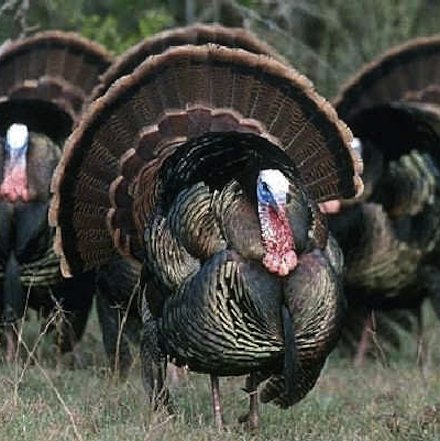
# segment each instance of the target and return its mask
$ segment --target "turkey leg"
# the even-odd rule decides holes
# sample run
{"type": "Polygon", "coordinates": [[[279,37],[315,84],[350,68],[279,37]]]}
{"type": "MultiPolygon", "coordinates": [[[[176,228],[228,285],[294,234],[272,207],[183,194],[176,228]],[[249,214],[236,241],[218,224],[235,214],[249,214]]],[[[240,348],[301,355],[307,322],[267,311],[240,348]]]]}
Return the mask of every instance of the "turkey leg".
{"type": "Polygon", "coordinates": [[[18,339],[16,331],[14,325],[10,325],[8,324],[5,329],[6,345],[6,363],[12,363],[16,360],[18,345],[18,339]]]}
{"type": "Polygon", "coordinates": [[[216,426],[219,431],[223,430],[224,424],[222,416],[222,412],[220,400],[219,378],[214,375],[210,375],[211,382],[212,402],[213,407],[214,419],[216,426]]]}
{"type": "Polygon", "coordinates": [[[426,362],[427,354],[426,355],[424,336],[424,329],[423,316],[422,312],[421,305],[416,306],[417,328],[417,364],[419,368],[423,368],[426,362]]]}
{"type": "Polygon", "coordinates": [[[364,323],[362,332],[361,339],[358,346],[357,352],[354,359],[354,364],[356,367],[360,367],[363,365],[370,341],[370,336],[372,332],[373,328],[373,321],[372,312],[370,311],[367,318],[364,323]]]}
{"type": "Polygon", "coordinates": [[[251,431],[256,431],[259,427],[260,419],[258,402],[257,383],[255,373],[251,373],[247,384],[247,388],[249,393],[250,399],[250,405],[248,413],[239,417],[239,422],[245,424],[247,429],[251,431]]]}

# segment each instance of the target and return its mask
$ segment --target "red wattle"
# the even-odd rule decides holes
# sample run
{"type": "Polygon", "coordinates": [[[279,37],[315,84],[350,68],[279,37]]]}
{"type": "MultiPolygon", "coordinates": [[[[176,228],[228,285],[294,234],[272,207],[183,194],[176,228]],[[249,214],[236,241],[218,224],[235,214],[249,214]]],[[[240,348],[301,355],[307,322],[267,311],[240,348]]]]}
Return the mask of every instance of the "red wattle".
{"type": "Polygon", "coordinates": [[[281,276],[285,276],[297,266],[297,256],[294,250],[294,241],[293,234],[288,221],[284,208],[281,207],[277,212],[271,206],[261,212],[264,219],[262,223],[262,234],[264,247],[266,252],[262,262],[268,270],[281,276]]]}
{"type": "Polygon", "coordinates": [[[4,179],[0,186],[0,199],[13,203],[19,200],[26,202],[29,200],[29,194],[26,170],[26,165],[21,163],[19,164],[6,164],[4,174],[4,179]]]}

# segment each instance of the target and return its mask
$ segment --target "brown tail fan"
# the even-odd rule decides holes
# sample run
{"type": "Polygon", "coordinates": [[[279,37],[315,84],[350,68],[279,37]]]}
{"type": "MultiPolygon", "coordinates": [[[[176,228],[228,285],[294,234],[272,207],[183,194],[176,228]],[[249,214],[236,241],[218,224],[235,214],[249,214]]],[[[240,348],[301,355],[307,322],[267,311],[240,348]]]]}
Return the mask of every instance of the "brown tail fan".
{"type": "Polygon", "coordinates": [[[72,126],[77,120],[83,109],[83,105],[98,81],[101,74],[107,69],[111,62],[111,56],[103,47],[74,33],[58,31],[45,31],[24,39],[10,42],[3,47],[0,56],[0,112],[2,116],[0,124],[0,132],[4,132],[9,125],[14,122],[26,123],[32,131],[44,133],[56,141],[62,140],[70,133],[72,126]]]}
{"type": "Polygon", "coordinates": [[[133,204],[143,199],[149,204],[154,203],[154,177],[164,159],[179,148],[179,143],[212,132],[250,132],[267,139],[286,153],[296,167],[310,195],[318,201],[352,196],[361,191],[361,161],[349,146],[351,135],[347,127],[339,120],[332,106],[317,94],[309,81],[292,69],[269,57],[240,50],[209,44],[202,46],[185,46],[172,48],[161,54],[150,57],[130,75],[122,78],[102,97],[96,100],[69,139],[64,156],[56,172],[53,187],[55,194],[50,215],[51,223],[57,226],[57,250],[62,256],[64,274],[73,273],[101,264],[112,252],[114,245],[122,252],[136,255],[141,248],[138,240],[133,213],[133,204]]]}
{"type": "Polygon", "coordinates": [[[394,159],[410,151],[415,145],[419,149],[426,150],[438,157],[436,146],[439,132],[438,115],[438,108],[440,104],[440,34],[429,37],[417,38],[393,48],[360,70],[341,90],[333,102],[340,117],[348,123],[356,136],[372,142],[384,154],[386,159],[394,159]]]}
{"type": "Polygon", "coordinates": [[[357,115],[369,109],[385,105],[390,102],[407,101],[427,101],[440,104],[440,34],[436,36],[417,38],[397,47],[393,48],[367,65],[362,69],[342,87],[338,95],[333,102],[338,112],[339,116],[349,123],[357,115]]]}
{"type": "Polygon", "coordinates": [[[114,81],[121,77],[130,73],[149,56],[156,55],[163,52],[167,49],[174,46],[180,46],[189,44],[197,46],[211,43],[233,48],[240,48],[256,54],[264,54],[272,56],[280,61],[284,62],[283,57],[277,53],[275,49],[264,43],[248,30],[241,28],[228,28],[218,24],[204,24],[198,23],[193,25],[173,29],[164,31],[142,41],[128,50],[118,58],[115,61],[102,77],[101,81],[92,93],[92,99],[95,99],[105,93],[114,81]]]}

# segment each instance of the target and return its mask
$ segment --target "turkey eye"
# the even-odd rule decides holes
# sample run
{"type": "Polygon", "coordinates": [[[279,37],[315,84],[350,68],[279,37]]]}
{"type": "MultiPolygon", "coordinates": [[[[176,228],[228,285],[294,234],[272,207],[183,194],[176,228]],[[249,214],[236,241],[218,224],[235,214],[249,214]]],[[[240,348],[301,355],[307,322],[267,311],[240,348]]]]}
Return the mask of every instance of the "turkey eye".
{"type": "Polygon", "coordinates": [[[269,192],[269,190],[267,184],[264,182],[262,182],[262,190],[265,192],[269,192]]]}
{"type": "Polygon", "coordinates": [[[286,196],[286,204],[289,204],[291,202],[292,198],[291,194],[289,193],[287,193],[286,196]]]}

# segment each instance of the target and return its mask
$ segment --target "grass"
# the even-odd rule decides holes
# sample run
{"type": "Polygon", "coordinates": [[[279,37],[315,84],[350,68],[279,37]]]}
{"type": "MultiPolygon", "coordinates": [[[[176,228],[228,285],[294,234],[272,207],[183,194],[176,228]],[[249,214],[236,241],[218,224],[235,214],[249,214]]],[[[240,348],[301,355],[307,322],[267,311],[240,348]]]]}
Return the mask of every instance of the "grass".
{"type": "MultiPolygon", "coordinates": [[[[194,374],[184,375],[172,391],[178,411],[173,417],[160,413],[151,413],[145,403],[137,360],[127,380],[122,383],[114,380],[108,373],[95,318],[93,318],[80,349],[85,368],[77,369],[57,366],[51,355],[55,353],[48,338],[39,339],[39,358],[32,358],[23,348],[19,363],[0,366],[0,440],[64,441],[115,440],[234,440],[299,440],[303,441],[404,440],[435,440],[440,438],[440,379],[437,368],[438,327],[436,322],[427,327],[427,349],[429,356],[423,371],[416,366],[413,348],[415,342],[410,338],[407,353],[389,356],[387,364],[371,361],[361,368],[354,368],[349,361],[334,356],[330,360],[316,388],[299,404],[288,410],[281,410],[271,405],[262,405],[262,429],[256,436],[245,432],[236,421],[247,408],[247,395],[241,390],[242,378],[223,379],[221,385],[225,419],[229,428],[223,433],[217,433],[212,422],[208,376],[194,374]]],[[[25,325],[25,334],[28,341],[37,340],[36,326],[31,323],[25,325]]]]}

